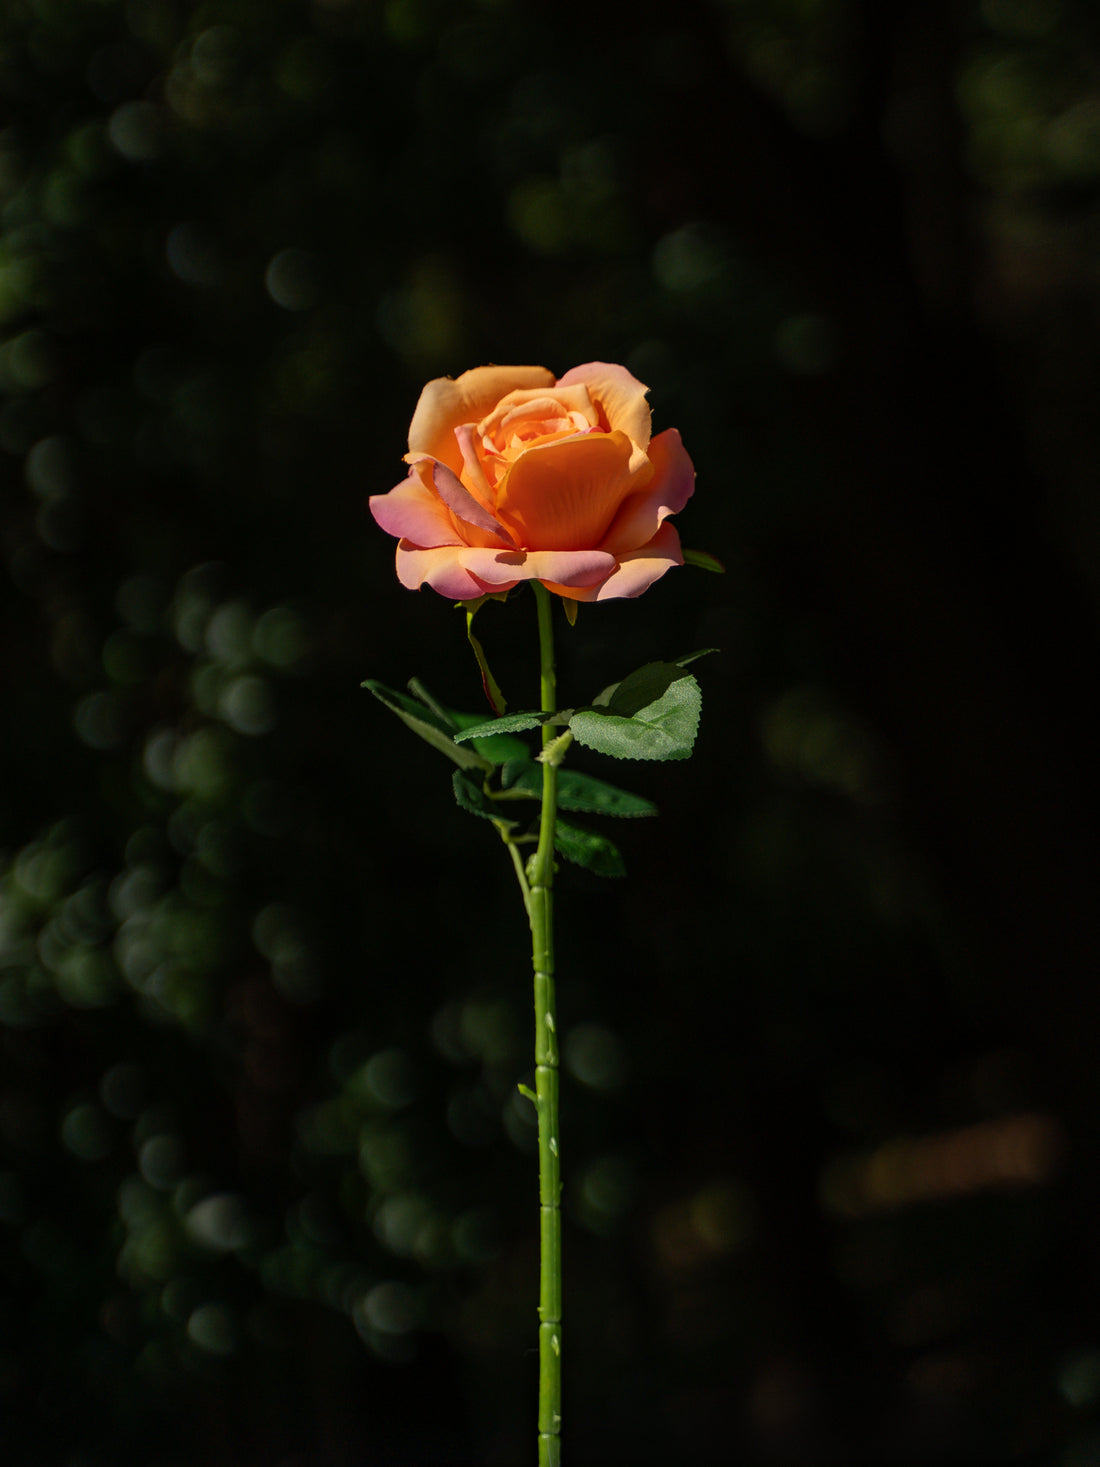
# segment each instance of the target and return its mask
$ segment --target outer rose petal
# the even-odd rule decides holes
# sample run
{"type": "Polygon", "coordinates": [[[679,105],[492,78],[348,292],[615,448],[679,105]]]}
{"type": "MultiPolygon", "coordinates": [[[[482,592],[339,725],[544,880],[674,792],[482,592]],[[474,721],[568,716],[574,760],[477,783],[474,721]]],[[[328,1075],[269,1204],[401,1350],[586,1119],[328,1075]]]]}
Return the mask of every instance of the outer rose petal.
{"type": "Polygon", "coordinates": [[[369,505],[372,516],[384,531],[422,547],[435,547],[462,543],[453,520],[436,494],[422,484],[415,469],[405,481],[386,494],[370,496],[369,505]]]}
{"type": "Polygon", "coordinates": [[[586,587],[596,585],[614,571],[616,564],[614,556],[595,550],[548,552],[530,552],[499,550],[487,548],[472,548],[455,551],[463,567],[480,581],[495,589],[512,586],[523,580],[552,579],[566,585],[586,587]]]}
{"type": "MultiPolygon", "coordinates": [[[[465,547],[421,548],[402,540],[397,547],[396,564],[398,579],[408,589],[417,590],[425,584],[452,600],[464,600],[480,596],[490,589],[485,583],[477,580],[463,564],[460,558],[465,547]]],[[[507,586],[493,585],[492,590],[508,589],[518,582],[512,581],[507,586]]]]}
{"type": "Polygon", "coordinates": [[[424,454],[435,458],[460,475],[463,463],[454,435],[455,428],[463,424],[480,422],[506,394],[515,389],[547,388],[554,383],[553,374],[541,367],[492,367],[473,368],[455,379],[441,378],[429,382],[422,391],[409,429],[409,449],[411,454],[424,454]]]}
{"type": "Polygon", "coordinates": [[[586,386],[592,399],[605,415],[610,430],[626,432],[635,446],[635,454],[631,461],[631,470],[636,470],[649,445],[651,432],[651,412],[646,399],[648,388],[620,365],[594,362],[569,370],[558,382],[559,388],[580,383],[586,386]]]}
{"type": "Polygon", "coordinates": [[[616,571],[601,583],[590,587],[573,587],[545,582],[547,589],[569,599],[581,601],[598,601],[639,596],[669,569],[684,563],[678,534],[674,526],[665,521],[649,543],[621,557],[616,571]]]}
{"type": "Polygon", "coordinates": [[[524,580],[551,580],[569,587],[594,587],[615,571],[616,563],[614,556],[598,551],[528,552],[461,546],[419,547],[401,540],[397,553],[398,578],[403,585],[415,590],[426,583],[436,590],[457,600],[479,595],[487,590],[500,591],[510,589],[524,580]]]}
{"type": "Polygon", "coordinates": [[[547,583],[553,582],[573,588],[597,586],[615,571],[615,557],[599,550],[575,551],[535,551],[527,553],[524,568],[527,579],[537,579],[547,583]]]}
{"type": "Polygon", "coordinates": [[[695,470],[676,429],[667,429],[651,441],[648,456],[654,470],[652,480],[625,500],[604,538],[600,542],[601,548],[621,556],[650,541],[667,515],[677,512],[684,507],[694,490],[695,470]]]}

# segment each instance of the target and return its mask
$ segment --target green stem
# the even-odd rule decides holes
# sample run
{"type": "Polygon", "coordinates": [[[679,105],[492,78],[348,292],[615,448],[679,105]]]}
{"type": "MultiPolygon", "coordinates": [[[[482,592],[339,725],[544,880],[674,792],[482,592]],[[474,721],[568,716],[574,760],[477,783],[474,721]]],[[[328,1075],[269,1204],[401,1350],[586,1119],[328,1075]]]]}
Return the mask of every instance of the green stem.
{"type": "Polygon", "coordinates": [[[528,885],[523,861],[516,840],[511,836],[509,823],[502,821],[493,821],[499,835],[509,851],[520,887],[526,911],[530,921],[530,891],[528,885]]]}
{"type": "MultiPolygon", "coordinates": [[[[538,1128],[540,1228],[538,1467],[559,1467],[561,1415],[561,1314],[562,1290],[559,1133],[558,1104],[559,1080],[554,968],[552,896],[557,802],[557,758],[543,759],[542,805],[538,845],[528,868],[528,890],[534,973],[536,1086],[538,1128]]],[[[537,581],[533,583],[538,609],[541,709],[545,712],[556,712],[556,679],[554,659],[551,594],[537,581]]],[[[554,740],[554,730],[544,725],[542,732],[543,750],[554,740]]]]}

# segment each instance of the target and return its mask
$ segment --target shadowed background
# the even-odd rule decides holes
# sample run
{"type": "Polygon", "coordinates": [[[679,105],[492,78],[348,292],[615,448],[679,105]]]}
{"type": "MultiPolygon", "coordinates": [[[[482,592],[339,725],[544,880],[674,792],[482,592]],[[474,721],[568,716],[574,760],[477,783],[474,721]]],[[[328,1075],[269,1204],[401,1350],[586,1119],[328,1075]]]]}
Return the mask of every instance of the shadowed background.
{"type": "MultiPolygon", "coordinates": [[[[510,864],[487,826],[453,807],[447,764],[358,687],[417,675],[454,707],[484,707],[461,617],[440,596],[403,592],[365,498],[398,482],[407,425],[423,381],[485,363],[623,362],[650,386],[656,429],[679,427],[699,473],[680,534],[724,560],[726,576],[674,571],[637,602],[586,608],[559,631],[561,696],[579,703],[644,660],[708,645],[701,736],[690,764],[587,767],[655,798],[661,817],[618,826],[628,879],[559,875],[566,1238],[565,1446],[570,1463],[1100,1462],[1095,711],[1100,532],[1096,496],[1100,188],[1100,21],[1087,0],[688,0],[674,7],[602,2],[557,14],[513,0],[209,0],[12,0],[0,21],[0,749],[0,1442],[10,1467],[511,1466],[534,1456],[535,1130],[515,1088],[532,1064],[527,934],[510,864]]],[[[483,610],[478,630],[513,707],[536,701],[533,599],[483,610]]]]}

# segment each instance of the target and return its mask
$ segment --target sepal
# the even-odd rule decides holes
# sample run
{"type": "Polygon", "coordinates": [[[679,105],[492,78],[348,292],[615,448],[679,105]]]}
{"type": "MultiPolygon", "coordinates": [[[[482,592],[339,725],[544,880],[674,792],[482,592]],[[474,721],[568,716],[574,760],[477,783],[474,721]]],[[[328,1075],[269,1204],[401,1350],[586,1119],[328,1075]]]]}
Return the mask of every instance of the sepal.
{"type": "Polygon", "coordinates": [[[480,642],[473,632],[472,626],[474,617],[482,605],[488,600],[506,601],[508,593],[488,593],[480,597],[455,603],[465,610],[467,637],[478,664],[486,697],[495,714],[499,716],[505,713],[507,705],[505,698],[489,667],[486,655],[480,642]]]}
{"type": "Polygon", "coordinates": [[[724,574],[726,569],[723,563],[707,552],[693,549],[683,548],[682,551],[684,564],[695,566],[713,573],[724,574]]]}

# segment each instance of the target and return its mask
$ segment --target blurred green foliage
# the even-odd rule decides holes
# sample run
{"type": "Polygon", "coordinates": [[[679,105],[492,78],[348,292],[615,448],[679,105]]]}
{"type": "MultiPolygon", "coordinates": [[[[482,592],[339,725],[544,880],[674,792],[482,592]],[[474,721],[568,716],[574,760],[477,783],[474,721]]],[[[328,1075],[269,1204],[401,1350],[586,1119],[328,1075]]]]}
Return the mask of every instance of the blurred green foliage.
{"type": "MultiPolygon", "coordinates": [[[[531,1066],[523,912],[492,832],[453,809],[445,770],[358,688],[423,673],[451,707],[485,713],[461,618],[438,597],[403,593],[364,499],[396,482],[408,419],[424,379],[486,362],[622,360],[650,385],[657,427],[679,426],[700,474],[681,532],[726,562],[726,578],[672,574],[636,604],[586,608],[562,640],[561,684],[586,694],[644,661],[711,644],[697,758],[646,776],[662,816],[626,832],[627,883],[564,871],[560,899],[567,1237],[567,1452],[581,1463],[1010,1459],[1084,1467],[1100,1449],[1095,1240],[1095,851],[1080,835],[1096,792],[1084,707],[1100,579],[1095,489],[1100,123],[1097,14],[1084,0],[878,5],[870,0],[701,0],[673,9],[605,3],[552,19],[521,0],[11,0],[0,17],[0,608],[0,1449],[10,1466],[517,1462],[533,1434],[534,1131],[516,1084],[531,1066]]],[[[514,706],[534,699],[533,606],[485,609],[478,630],[514,706]]]]}

